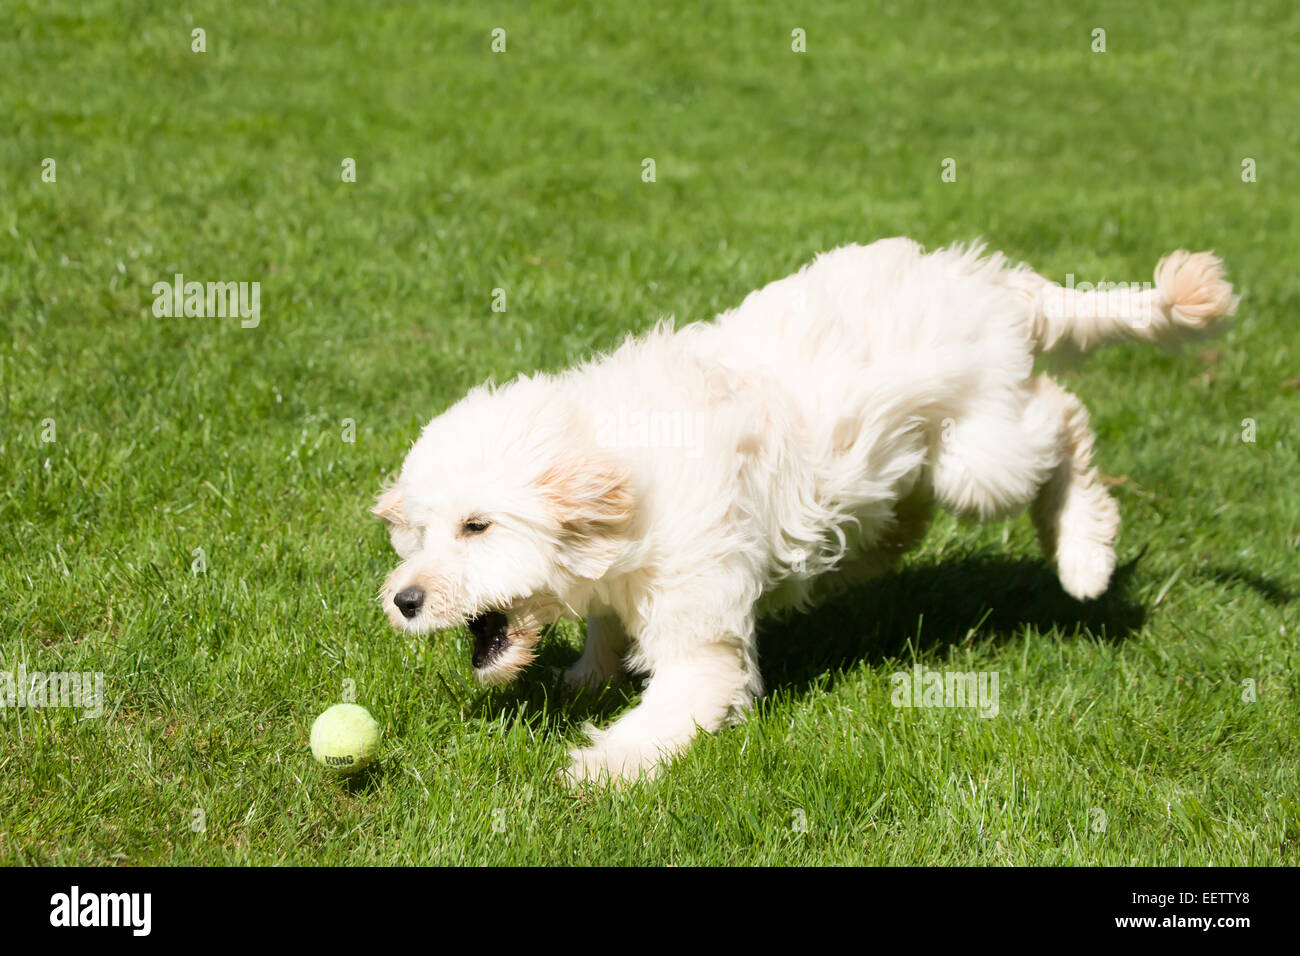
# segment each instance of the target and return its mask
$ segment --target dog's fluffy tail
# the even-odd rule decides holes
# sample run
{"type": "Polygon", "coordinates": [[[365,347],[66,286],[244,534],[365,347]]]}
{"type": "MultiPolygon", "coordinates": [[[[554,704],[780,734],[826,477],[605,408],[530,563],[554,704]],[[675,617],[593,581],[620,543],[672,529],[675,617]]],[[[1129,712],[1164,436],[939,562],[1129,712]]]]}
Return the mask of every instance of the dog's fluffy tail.
{"type": "Polygon", "coordinates": [[[1234,314],[1239,300],[1226,278],[1222,260],[1211,252],[1190,252],[1180,249],[1161,259],[1155,270],[1154,283],[1106,283],[1100,288],[1065,287],[1034,275],[1018,274],[1013,282],[1034,297],[1034,336],[1040,353],[1067,342],[1084,351],[1109,341],[1126,339],[1171,346],[1210,330],[1218,319],[1234,314]]]}

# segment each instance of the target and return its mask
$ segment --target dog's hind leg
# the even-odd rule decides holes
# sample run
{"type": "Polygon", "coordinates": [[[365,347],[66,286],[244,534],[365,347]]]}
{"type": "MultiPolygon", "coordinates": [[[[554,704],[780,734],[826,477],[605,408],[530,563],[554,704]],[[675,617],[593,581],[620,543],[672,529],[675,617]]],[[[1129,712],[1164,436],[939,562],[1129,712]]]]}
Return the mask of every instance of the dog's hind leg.
{"type": "Polygon", "coordinates": [[[922,483],[900,499],[894,509],[891,521],[879,539],[870,545],[863,545],[855,527],[846,528],[850,543],[847,555],[834,569],[815,578],[809,591],[812,604],[820,603],[830,597],[874,580],[896,569],[904,555],[913,550],[924,538],[932,521],[935,509],[934,495],[928,484],[922,483]]]}
{"type": "Polygon", "coordinates": [[[1118,507],[1103,485],[1092,458],[1094,440],[1086,410],[1078,398],[1069,393],[1045,374],[1034,379],[1036,411],[1057,423],[1061,459],[1029,508],[1043,551],[1053,563],[1063,588],[1080,601],[1097,597],[1106,590],[1115,565],[1114,542],[1120,522],[1118,507]]]}
{"type": "MultiPolygon", "coordinates": [[[[934,491],[924,481],[902,498],[894,509],[893,520],[886,533],[873,550],[864,560],[866,574],[874,577],[894,569],[904,555],[915,548],[925,536],[932,521],[935,509],[934,491]]],[[[858,571],[855,580],[866,580],[863,571],[858,571]]]]}
{"type": "Polygon", "coordinates": [[[995,399],[986,399],[969,407],[954,409],[952,415],[936,421],[930,444],[931,479],[937,503],[962,520],[989,521],[1015,517],[1030,505],[1061,459],[1058,423],[1038,401],[1031,382],[1007,388],[995,399]]]}
{"type": "Polygon", "coordinates": [[[587,622],[586,642],[581,657],[563,673],[564,683],[571,688],[591,688],[598,687],[619,676],[622,671],[622,659],[627,650],[629,639],[621,623],[613,613],[591,615],[587,622]]]}

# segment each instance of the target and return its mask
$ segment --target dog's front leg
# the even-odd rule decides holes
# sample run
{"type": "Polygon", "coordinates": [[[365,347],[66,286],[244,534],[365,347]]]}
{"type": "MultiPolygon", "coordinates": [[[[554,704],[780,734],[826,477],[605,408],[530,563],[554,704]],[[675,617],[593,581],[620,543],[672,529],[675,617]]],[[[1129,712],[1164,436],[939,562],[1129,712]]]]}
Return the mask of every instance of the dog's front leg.
{"type": "Polygon", "coordinates": [[[588,619],[586,641],[581,657],[562,674],[564,682],[570,688],[593,688],[601,686],[618,676],[622,669],[622,659],[627,650],[629,638],[619,619],[612,613],[592,614],[588,619]]]}
{"type": "Polygon", "coordinates": [[[748,688],[752,685],[746,666],[747,657],[740,642],[722,642],[686,647],[676,646],[671,657],[657,664],[652,661],[651,676],[640,703],[604,731],[588,728],[592,745],[571,752],[572,762],[566,774],[571,783],[605,778],[614,783],[654,773],[658,765],[686,747],[700,727],[710,733],[720,728],[733,708],[745,705],[751,698],[748,688]]]}

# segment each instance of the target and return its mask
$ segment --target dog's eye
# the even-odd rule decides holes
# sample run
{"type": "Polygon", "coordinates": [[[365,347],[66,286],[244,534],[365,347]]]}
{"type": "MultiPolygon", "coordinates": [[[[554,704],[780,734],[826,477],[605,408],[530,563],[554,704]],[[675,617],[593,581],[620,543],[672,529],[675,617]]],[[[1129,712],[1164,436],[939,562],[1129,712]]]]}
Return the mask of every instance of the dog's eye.
{"type": "Polygon", "coordinates": [[[466,520],[462,523],[461,530],[462,535],[467,536],[477,535],[486,531],[490,527],[491,522],[484,518],[475,517],[466,520]]]}

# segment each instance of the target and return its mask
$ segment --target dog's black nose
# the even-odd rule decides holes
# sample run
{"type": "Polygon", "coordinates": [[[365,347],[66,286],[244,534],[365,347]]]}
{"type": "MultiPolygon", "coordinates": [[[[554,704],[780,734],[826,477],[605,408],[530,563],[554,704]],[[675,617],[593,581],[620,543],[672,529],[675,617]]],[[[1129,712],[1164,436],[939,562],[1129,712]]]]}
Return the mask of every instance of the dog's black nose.
{"type": "Polygon", "coordinates": [[[410,587],[398,592],[394,597],[394,603],[404,616],[409,619],[419,613],[424,601],[424,591],[417,587],[410,587]]]}

